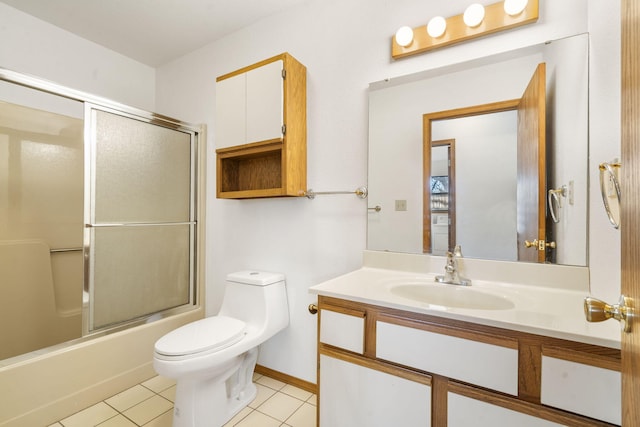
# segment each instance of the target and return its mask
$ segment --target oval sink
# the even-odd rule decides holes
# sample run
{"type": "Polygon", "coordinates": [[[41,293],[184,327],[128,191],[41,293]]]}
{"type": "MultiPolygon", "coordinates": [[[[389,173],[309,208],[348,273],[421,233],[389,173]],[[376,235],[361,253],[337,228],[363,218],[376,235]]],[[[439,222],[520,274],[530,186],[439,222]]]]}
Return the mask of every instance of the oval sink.
{"type": "Polygon", "coordinates": [[[398,296],[436,306],[481,310],[504,310],[514,308],[515,306],[512,301],[504,297],[475,290],[472,288],[462,286],[441,284],[400,284],[390,288],[391,293],[398,296]]]}

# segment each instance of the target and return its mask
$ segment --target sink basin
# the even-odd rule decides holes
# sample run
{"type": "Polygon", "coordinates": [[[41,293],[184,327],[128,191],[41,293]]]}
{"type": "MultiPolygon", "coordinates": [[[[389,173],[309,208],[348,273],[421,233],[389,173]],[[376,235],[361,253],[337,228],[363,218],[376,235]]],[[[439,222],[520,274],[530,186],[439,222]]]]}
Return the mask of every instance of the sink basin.
{"type": "Polygon", "coordinates": [[[480,310],[504,310],[514,308],[515,306],[512,301],[504,297],[488,293],[464,286],[440,284],[412,283],[408,284],[398,284],[391,287],[390,292],[397,296],[428,304],[433,306],[480,310]]]}

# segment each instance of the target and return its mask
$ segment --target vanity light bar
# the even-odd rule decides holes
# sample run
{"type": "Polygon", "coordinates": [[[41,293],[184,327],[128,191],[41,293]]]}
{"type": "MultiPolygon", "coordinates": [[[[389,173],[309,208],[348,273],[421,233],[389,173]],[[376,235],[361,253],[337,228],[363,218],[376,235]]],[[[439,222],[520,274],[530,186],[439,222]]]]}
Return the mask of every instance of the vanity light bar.
{"type": "Polygon", "coordinates": [[[464,13],[444,19],[446,25],[443,33],[437,37],[432,37],[427,30],[427,25],[413,28],[413,39],[407,42],[407,38],[399,41],[405,46],[398,43],[396,36],[392,37],[392,58],[396,59],[425,52],[487,35],[536,22],[539,16],[539,0],[529,0],[524,9],[516,15],[509,15],[505,10],[505,0],[485,6],[484,11],[484,17],[480,23],[473,28],[464,23],[464,13]]]}

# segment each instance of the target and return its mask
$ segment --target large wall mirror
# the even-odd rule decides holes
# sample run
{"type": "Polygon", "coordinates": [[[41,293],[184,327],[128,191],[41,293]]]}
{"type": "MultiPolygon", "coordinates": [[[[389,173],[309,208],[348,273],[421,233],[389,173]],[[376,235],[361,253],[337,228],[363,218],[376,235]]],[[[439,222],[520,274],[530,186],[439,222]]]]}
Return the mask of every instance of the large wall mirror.
{"type": "Polygon", "coordinates": [[[381,210],[369,209],[367,249],[374,250],[442,255],[459,243],[466,257],[498,260],[541,262],[583,266],[587,264],[588,162],[588,34],[583,34],[470,62],[370,84],[369,100],[369,207],[380,206],[381,210]],[[532,100],[530,93],[532,85],[538,93],[532,100]]]}

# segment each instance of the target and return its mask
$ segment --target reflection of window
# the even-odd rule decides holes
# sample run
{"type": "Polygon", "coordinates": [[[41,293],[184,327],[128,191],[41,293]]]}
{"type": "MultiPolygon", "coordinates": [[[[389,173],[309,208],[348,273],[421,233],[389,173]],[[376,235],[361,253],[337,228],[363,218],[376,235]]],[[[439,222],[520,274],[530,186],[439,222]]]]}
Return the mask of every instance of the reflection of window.
{"type": "Polygon", "coordinates": [[[432,176],[430,180],[430,186],[432,194],[441,194],[448,193],[449,183],[448,176],[432,176]]]}

